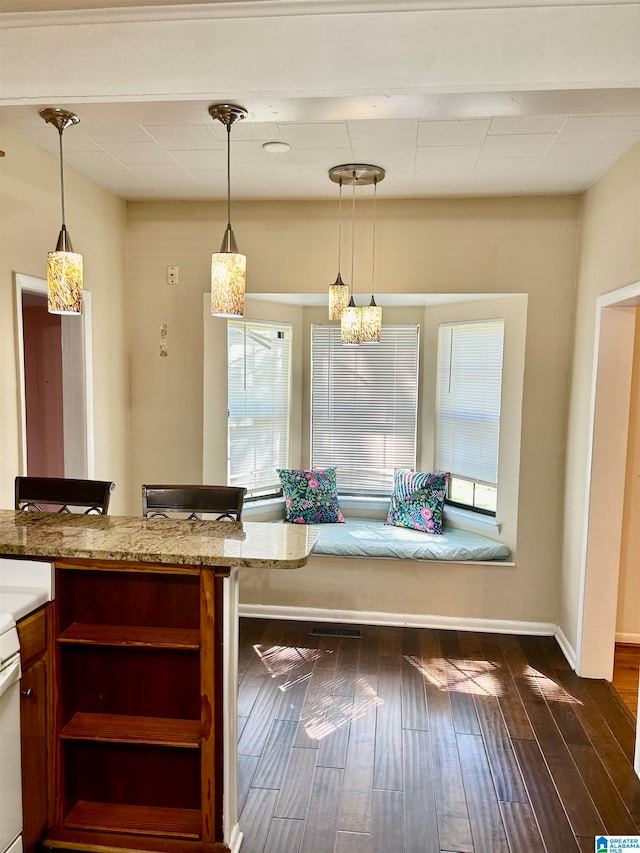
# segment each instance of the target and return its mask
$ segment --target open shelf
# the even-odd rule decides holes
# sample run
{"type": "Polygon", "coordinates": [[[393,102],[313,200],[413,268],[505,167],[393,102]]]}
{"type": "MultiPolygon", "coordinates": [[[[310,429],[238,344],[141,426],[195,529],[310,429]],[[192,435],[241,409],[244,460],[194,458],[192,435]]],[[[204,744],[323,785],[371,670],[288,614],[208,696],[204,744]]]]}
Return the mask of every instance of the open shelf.
{"type": "Polygon", "coordinates": [[[182,628],[152,627],[133,625],[122,625],[78,623],[74,622],[61,632],[57,638],[59,643],[132,647],[198,650],[200,645],[200,633],[198,629],[182,628]]]}
{"type": "Polygon", "coordinates": [[[56,564],[56,596],[53,603],[53,668],[52,817],[44,845],[78,851],[119,850],[129,853],[210,853],[228,850],[223,841],[222,796],[223,723],[215,679],[222,668],[223,587],[211,567],[203,567],[194,575],[147,571],[143,565],[130,572],[113,571],[105,564],[88,564],[80,569],[56,564]]]}
{"type": "Polygon", "coordinates": [[[63,828],[68,828],[140,835],[174,837],[188,839],[199,839],[201,830],[201,815],[199,810],[128,805],[86,801],[80,800],[74,806],[64,821],[63,828]]]}
{"type": "Polygon", "coordinates": [[[78,712],[62,730],[61,739],[151,745],[192,749],[198,748],[200,744],[200,721],[165,718],[78,712]]]}

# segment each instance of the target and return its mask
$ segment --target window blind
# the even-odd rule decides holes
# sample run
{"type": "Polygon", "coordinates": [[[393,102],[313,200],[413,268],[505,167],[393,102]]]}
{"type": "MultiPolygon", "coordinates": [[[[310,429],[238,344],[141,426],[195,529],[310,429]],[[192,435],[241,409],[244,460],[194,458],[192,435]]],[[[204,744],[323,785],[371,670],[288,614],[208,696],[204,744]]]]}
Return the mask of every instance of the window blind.
{"type": "Polygon", "coordinates": [[[280,492],[280,482],[276,472],[276,467],[287,467],[289,455],[290,411],[291,329],[287,324],[266,323],[230,320],[227,326],[228,360],[228,481],[230,485],[246,487],[248,496],[280,492]]]}
{"type": "Polygon", "coordinates": [[[454,476],[491,485],[497,485],[504,332],[504,320],[498,319],[490,321],[448,324],[442,324],[439,329],[439,367],[437,464],[438,470],[447,471],[454,476]]]}
{"type": "Polygon", "coordinates": [[[338,489],[342,494],[389,495],[393,485],[394,468],[415,468],[418,384],[419,325],[383,325],[381,343],[347,347],[340,343],[340,327],[312,325],[311,460],[314,467],[336,466],[338,489]]]}

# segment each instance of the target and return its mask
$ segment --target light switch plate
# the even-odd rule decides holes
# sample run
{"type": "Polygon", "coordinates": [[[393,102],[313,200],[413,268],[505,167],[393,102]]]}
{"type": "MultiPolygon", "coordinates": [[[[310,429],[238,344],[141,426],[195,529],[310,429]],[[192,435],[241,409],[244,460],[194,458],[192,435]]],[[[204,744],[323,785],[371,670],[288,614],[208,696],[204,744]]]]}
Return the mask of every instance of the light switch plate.
{"type": "Polygon", "coordinates": [[[167,284],[171,285],[175,285],[179,284],[178,271],[179,273],[178,266],[167,266],[167,284]]]}

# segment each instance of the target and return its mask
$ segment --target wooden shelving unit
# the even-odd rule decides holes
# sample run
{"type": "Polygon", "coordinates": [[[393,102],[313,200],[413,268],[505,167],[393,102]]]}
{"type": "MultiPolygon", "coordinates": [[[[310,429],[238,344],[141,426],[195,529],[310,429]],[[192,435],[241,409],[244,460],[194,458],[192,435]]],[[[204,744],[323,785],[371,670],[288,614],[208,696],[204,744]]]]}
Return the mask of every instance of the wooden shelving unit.
{"type": "Polygon", "coordinates": [[[153,839],[162,839],[162,850],[171,853],[221,853],[228,849],[222,842],[222,712],[216,676],[221,670],[222,571],[205,568],[187,574],[183,569],[154,571],[154,566],[71,566],[57,565],[53,625],[54,647],[53,662],[53,820],[43,845],[84,851],[91,839],[91,849],[149,850],[153,839]]]}
{"type": "Polygon", "coordinates": [[[200,810],[171,809],[168,816],[165,809],[79,801],[72,810],[65,821],[65,827],[106,832],[120,832],[132,834],[198,839],[200,835],[200,810]]]}
{"type": "Polygon", "coordinates": [[[153,717],[143,717],[80,712],[75,714],[70,721],[62,730],[60,735],[61,739],[114,743],[141,744],[191,749],[200,747],[200,722],[196,721],[153,717]]]}
{"type": "Polygon", "coordinates": [[[154,627],[111,625],[100,625],[80,623],[74,623],[60,633],[57,639],[58,643],[68,643],[94,645],[185,649],[198,650],[200,643],[200,635],[198,629],[189,629],[154,627]]]}

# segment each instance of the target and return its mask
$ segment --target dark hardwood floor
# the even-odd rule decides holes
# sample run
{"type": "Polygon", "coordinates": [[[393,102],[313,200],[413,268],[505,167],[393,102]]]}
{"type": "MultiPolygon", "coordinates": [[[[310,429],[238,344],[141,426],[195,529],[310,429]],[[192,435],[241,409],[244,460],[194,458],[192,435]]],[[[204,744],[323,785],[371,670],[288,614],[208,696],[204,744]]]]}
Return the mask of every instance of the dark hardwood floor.
{"type": "Polygon", "coordinates": [[[363,640],[309,636],[310,623],[242,619],[240,628],[239,741],[240,826],[245,834],[241,853],[547,853],[593,852],[596,834],[640,835],[640,782],[632,767],[635,735],[632,720],[606,682],[580,679],[572,672],[553,638],[363,626],[363,640]]]}
{"type": "Polygon", "coordinates": [[[637,718],[638,700],[638,689],[640,665],[640,646],[616,643],[615,650],[614,665],[613,686],[622,701],[633,716],[637,718]]]}

